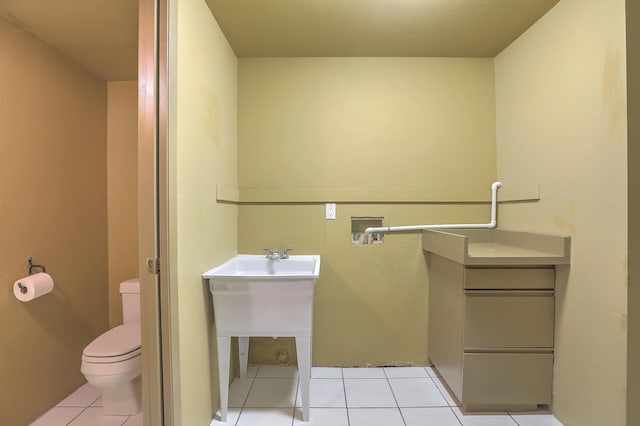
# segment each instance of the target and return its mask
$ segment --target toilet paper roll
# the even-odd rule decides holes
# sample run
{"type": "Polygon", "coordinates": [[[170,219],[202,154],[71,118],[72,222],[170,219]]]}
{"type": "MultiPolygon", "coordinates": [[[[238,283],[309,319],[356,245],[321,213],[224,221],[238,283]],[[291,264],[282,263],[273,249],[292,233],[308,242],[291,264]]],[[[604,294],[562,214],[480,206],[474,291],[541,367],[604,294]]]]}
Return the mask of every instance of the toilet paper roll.
{"type": "Polygon", "coordinates": [[[41,272],[20,279],[15,282],[13,289],[15,297],[22,302],[27,302],[46,294],[50,293],[53,290],[54,284],[52,277],[47,273],[41,272]]]}

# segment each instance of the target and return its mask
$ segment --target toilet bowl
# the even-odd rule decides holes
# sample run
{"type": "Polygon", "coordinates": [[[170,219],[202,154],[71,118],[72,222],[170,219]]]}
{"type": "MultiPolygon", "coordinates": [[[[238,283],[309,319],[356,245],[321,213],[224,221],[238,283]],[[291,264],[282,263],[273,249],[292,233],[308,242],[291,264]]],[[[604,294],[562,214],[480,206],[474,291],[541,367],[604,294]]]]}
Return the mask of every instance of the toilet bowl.
{"type": "Polygon", "coordinates": [[[120,289],[123,299],[123,316],[126,322],[106,332],[94,339],[84,350],[82,356],[81,370],[88,382],[102,391],[104,414],[113,415],[133,415],[138,413],[142,410],[141,391],[141,339],[139,319],[139,280],[129,280],[120,284],[120,289]]]}

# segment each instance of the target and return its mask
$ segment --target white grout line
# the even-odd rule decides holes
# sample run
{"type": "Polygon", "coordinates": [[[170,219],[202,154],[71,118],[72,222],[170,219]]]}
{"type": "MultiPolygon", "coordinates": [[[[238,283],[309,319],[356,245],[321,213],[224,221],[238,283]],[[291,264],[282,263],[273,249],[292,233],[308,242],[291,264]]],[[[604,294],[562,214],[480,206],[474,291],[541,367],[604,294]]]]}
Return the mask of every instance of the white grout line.
{"type": "Polygon", "coordinates": [[[391,385],[386,369],[383,368],[383,372],[385,376],[388,385],[390,389],[395,402],[397,408],[402,420],[403,424],[406,426],[406,420],[405,420],[401,410],[400,409],[398,401],[392,386],[391,385]]]}
{"type": "MultiPolygon", "coordinates": [[[[255,380],[258,376],[261,366],[258,365],[255,374],[249,377],[251,381],[249,388],[242,402],[242,406],[235,423],[236,426],[246,407],[247,401],[255,383],[255,380]]],[[[434,384],[443,398],[445,399],[447,406],[454,415],[458,422],[462,425],[462,419],[457,416],[452,406],[449,405],[449,397],[445,393],[447,388],[439,386],[426,368],[425,369],[428,377],[434,384]]],[[[340,368],[340,378],[342,381],[342,385],[344,396],[344,404],[346,412],[348,425],[351,425],[347,395],[344,368],[340,368]]],[[[390,381],[391,379],[387,373],[387,371],[383,369],[384,376],[391,391],[397,408],[399,411],[403,422],[407,424],[390,381]]],[[[299,375],[296,381],[296,388],[291,416],[291,425],[295,424],[296,410],[296,403],[299,392],[299,375]]],[[[67,423],[67,426],[71,424],[98,400],[100,396],[85,406],[78,406],[75,408],[84,408],[76,416],[67,423]]],[[[516,425],[521,424],[515,419],[511,413],[505,412],[506,415],[513,420],[516,425]]],[[[123,424],[130,420],[132,416],[127,416],[123,424]]],[[[322,380],[317,378],[311,380],[322,380]]]]}

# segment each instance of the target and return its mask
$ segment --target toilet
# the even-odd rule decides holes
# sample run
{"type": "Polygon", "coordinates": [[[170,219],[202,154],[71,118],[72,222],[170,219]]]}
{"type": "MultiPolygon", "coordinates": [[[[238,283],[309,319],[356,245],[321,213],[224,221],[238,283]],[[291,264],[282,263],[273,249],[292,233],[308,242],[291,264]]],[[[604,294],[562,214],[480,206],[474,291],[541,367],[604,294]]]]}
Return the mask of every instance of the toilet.
{"type": "Polygon", "coordinates": [[[85,376],[88,383],[102,390],[104,415],[133,415],[138,413],[142,410],[141,389],[141,344],[140,321],[140,286],[139,279],[131,279],[121,283],[120,287],[123,309],[123,324],[111,329],[94,339],[84,350],[82,356],[81,371],[85,376]]]}

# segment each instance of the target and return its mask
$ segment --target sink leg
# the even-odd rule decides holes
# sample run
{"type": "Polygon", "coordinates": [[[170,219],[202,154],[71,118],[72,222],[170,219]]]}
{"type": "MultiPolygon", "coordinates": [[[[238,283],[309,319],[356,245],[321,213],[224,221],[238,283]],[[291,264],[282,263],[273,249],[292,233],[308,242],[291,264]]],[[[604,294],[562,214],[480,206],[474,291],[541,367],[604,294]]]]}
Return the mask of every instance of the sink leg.
{"type": "Polygon", "coordinates": [[[239,354],[240,372],[240,377],[242,378],[246,377],[248,361],[249,337],[238,337],[239,354]]]}
{"type": "Polygon", "coordinates": [[[295,336],[298,365],[298,369],[300,381],[300,386],[303,414],[303,421],[309,421],[310,413],[309,414],[310,398],[310,388],[311,366],[311,342],[309,336],[295,336]]]}
{"type": "Polygon", "coordinates": [[[218,337],[217,340],[218,368],[220,400],[221,420],[222,422],[226,422],[227,418],[228,404],[229,378],[230,358],[230,336],[218,337]]]}

